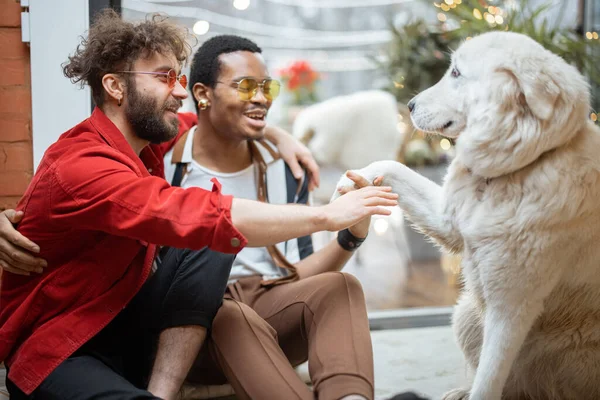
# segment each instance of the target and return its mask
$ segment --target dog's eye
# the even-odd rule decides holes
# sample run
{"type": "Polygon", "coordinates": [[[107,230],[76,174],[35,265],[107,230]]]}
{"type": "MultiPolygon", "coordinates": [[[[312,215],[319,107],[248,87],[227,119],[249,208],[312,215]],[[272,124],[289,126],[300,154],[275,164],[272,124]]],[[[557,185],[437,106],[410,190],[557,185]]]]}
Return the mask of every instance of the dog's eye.
{"type": "Polygon", "coordinates": [[[456,67],[454,67],[451,72],[451,76],[455,78],[459,77],[461,75],[459,71],[458,71],[456,67]]]}

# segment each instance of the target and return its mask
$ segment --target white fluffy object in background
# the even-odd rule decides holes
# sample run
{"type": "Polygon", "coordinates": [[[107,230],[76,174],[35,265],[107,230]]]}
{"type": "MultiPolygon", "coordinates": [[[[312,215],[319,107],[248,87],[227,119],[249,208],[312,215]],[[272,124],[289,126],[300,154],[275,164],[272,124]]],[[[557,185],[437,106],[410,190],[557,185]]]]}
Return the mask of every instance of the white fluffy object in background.
{"type": "Polygon", "coordinates": [[[340,96],[309,106],[298,114],[293,126],[293,135],[307,144],[319,164],[323,166],[335,166],[345,169],[354,169],[361,168],[375,161],[396,159],[397,153],[404,138],[404,133],[398,129],[398,107],[394,96],[387,92],[376,90],[358,92],[344,96],[340,96]]]}

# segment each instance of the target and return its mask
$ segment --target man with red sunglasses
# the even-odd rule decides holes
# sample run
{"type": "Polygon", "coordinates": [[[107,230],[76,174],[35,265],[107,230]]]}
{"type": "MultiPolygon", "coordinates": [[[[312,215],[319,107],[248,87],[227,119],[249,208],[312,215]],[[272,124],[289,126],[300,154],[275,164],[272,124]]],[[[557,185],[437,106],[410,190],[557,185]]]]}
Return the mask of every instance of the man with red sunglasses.
{"type": "Polygon", "coordinates": [[[163,156],[177,139],[180,121],[177,111],[187,94],[178,71],[189,54],[186,33],[160,16],[135,24],[122,21],[117,14],[109,10],[97,17],[87,36],[63,68],[67,78],[90,85],[96,106],[92,116],[66,132],[47,150],[27,190],[16,209],[24,214],[18,225],[19,233],[39,245],[39,255],[48,262],[42,273],[31,276],[3,273],[0,294],[0,360],[8,367],[7,385],[12,399],[48,398],[55,399],[174,399],[205,338],[221,303],[234,255],[246,246],[266,246],[321,230],[339,231],[375,214],[390,214],[383,206],[398,204],[388,188],[366,188],[348,193],[328,206],[318,207],[271,205],[224,195],[217,179],[209,189],[172,187],[164,178],[163,156]]]}

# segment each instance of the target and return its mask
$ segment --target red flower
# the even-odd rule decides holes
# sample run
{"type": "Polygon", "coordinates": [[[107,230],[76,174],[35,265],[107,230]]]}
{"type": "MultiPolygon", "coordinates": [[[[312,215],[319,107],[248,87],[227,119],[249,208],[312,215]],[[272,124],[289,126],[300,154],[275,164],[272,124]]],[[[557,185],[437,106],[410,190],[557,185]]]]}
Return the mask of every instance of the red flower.
{"type": "Polygon", "coordinates": [[[313,69],[309,62],[303,60],[299,60],[290,64],[289,66],[278,71],[282,80],[286,86],[287,90],[293,93],[297,103],[299,104],[307,99],[310,101],[314,101],[315,96],[314,89],[315,91],[314,84],[320,77],[319,73],[313,69]]]}
{"type": "Polygon", "coordinates": [[[295,75],[290,78],[289,78],[287,86],[288,86],[288,89],[293,90],[297,89],[300,83],[300,80],[298,76],[296,75],[295,75]]]}

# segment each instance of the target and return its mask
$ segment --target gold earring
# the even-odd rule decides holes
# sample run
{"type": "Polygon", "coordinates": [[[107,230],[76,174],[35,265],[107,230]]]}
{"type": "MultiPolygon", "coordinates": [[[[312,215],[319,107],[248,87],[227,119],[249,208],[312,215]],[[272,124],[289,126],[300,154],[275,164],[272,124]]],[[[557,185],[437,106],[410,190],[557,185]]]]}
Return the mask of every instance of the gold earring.
{"type": "Polygon", "coordinates": [[[208,100],[206,99],[201,99],[198,103],[198,108],[201,110],[206,110],[208,107],[208,100]]]}
{"type": "Polygon", "coordinates": [[[120,108],[121,104],[121,99],[119,96],[118,101],[118,105],[120,108]]]}

